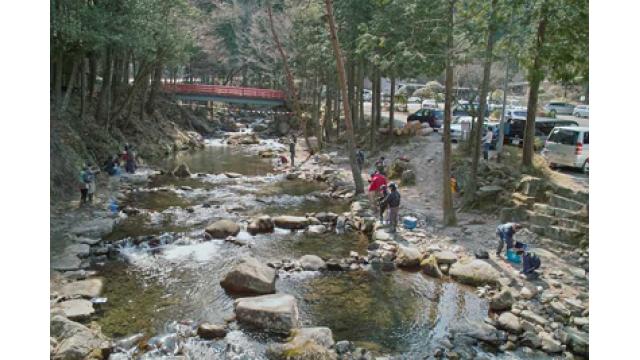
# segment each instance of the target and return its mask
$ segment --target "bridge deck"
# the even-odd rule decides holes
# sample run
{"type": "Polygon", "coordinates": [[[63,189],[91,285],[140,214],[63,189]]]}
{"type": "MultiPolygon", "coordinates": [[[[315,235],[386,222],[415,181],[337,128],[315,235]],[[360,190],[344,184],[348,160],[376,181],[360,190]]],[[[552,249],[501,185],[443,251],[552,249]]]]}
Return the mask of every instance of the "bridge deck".
{"type": "Polygon", "coordinates": [[[216,85],[190,84],[163,84],[163,91],[173,93],[179,97],[187,99],[200,100],[208,100],[234,102],[252,102],[278,104],[284,103],[286,99],[286,95],[284,91],[278,90],[216,85]]]}

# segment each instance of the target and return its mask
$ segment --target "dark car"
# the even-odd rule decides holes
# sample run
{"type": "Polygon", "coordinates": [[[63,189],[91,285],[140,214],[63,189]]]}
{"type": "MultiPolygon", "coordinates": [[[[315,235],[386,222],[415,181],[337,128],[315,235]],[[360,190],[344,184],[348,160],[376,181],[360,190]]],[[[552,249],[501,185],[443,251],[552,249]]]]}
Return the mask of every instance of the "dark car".
{"type": "MultiPolygon", "coordinates": [[[[550,118],[536,118],[535,125],[535,136],[544,140],[549,134],[554,127],[561,126],[578,126],[578,122],[571,120],[562,120],[550,118]]],[[[524,137],[524,133],[526,121],[525,119],[513,119],[509,128],[509,134],[505,134],[505,143],[513,143],[519,145],[524,137]]]]}
{"type": "Polygon", "coordinates": [[[408,116],[407,121],[414,121],[418,120],[422,123],[429,123],[430,127],[434,129],[438,129],[442,127],[442,125],[444,118],[444,110],[426,109],[421,109],[408,116]]]}
{"type": "MultiPolygon", "coordinates": [[[[453,109],[452,116],[471,116],[472,112],[476,112],[476,114],[479,110],[479,104],[477,103],[473,103],[469,104],[468,103],[464,104],[460,104],[458,105],[453,109]]],[[[490,112],[487,105],[485,108],[485,117],[489,117],[490,113],[490,112]]]]}

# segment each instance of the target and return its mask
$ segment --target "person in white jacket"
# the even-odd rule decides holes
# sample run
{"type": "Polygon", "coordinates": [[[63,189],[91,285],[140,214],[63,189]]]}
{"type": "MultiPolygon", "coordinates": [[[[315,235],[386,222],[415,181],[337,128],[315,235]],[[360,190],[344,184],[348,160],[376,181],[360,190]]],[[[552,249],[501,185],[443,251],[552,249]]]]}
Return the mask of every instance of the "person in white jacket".
{"type": "Polygon", "coordinates": [[[489,152],[490,148],[493,138],[493,129],[490,125],[487,130],[483,138],[482,137],[483,153],[483,158],[488,161],[489,159],[489,152]]]}

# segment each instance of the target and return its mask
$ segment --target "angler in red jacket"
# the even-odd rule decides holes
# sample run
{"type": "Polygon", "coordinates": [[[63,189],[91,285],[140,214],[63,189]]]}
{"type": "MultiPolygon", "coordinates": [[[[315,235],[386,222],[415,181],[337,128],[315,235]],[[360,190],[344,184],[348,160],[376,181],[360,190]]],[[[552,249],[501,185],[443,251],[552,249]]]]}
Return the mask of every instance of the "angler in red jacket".
{"type": "Polygon", "coordinates": [[[371,174],[371,179],[368,180],[370,184],[368,190],[368,194],[369,200],[375,212],[379,211],[378,210],[377,197],[380,194],[382,186],[387,184],[387,180],[385,176],[380,173],[379,171],[375,171],[375,172],[371,174]]]}

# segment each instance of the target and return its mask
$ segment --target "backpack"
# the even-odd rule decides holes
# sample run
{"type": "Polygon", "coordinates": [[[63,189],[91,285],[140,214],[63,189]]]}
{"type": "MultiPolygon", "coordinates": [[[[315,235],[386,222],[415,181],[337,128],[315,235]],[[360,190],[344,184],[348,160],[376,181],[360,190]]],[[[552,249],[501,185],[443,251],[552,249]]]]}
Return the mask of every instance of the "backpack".
{"type": "Polygon", "coordinates": [[[528,252],[524,254],[523,259],[523,272],[524,274],[528,274],[538,269],[541,265],[541,261],[539,257],[534,253],[530,253],[528,252]]]}
{"type": "Polygon", "coordinates": [[[94,178],[93,174],[89,171],[85,171],[83,174],[83,180],[85,183],[89,183],[93,181],[94,179],[94,178]]]}

